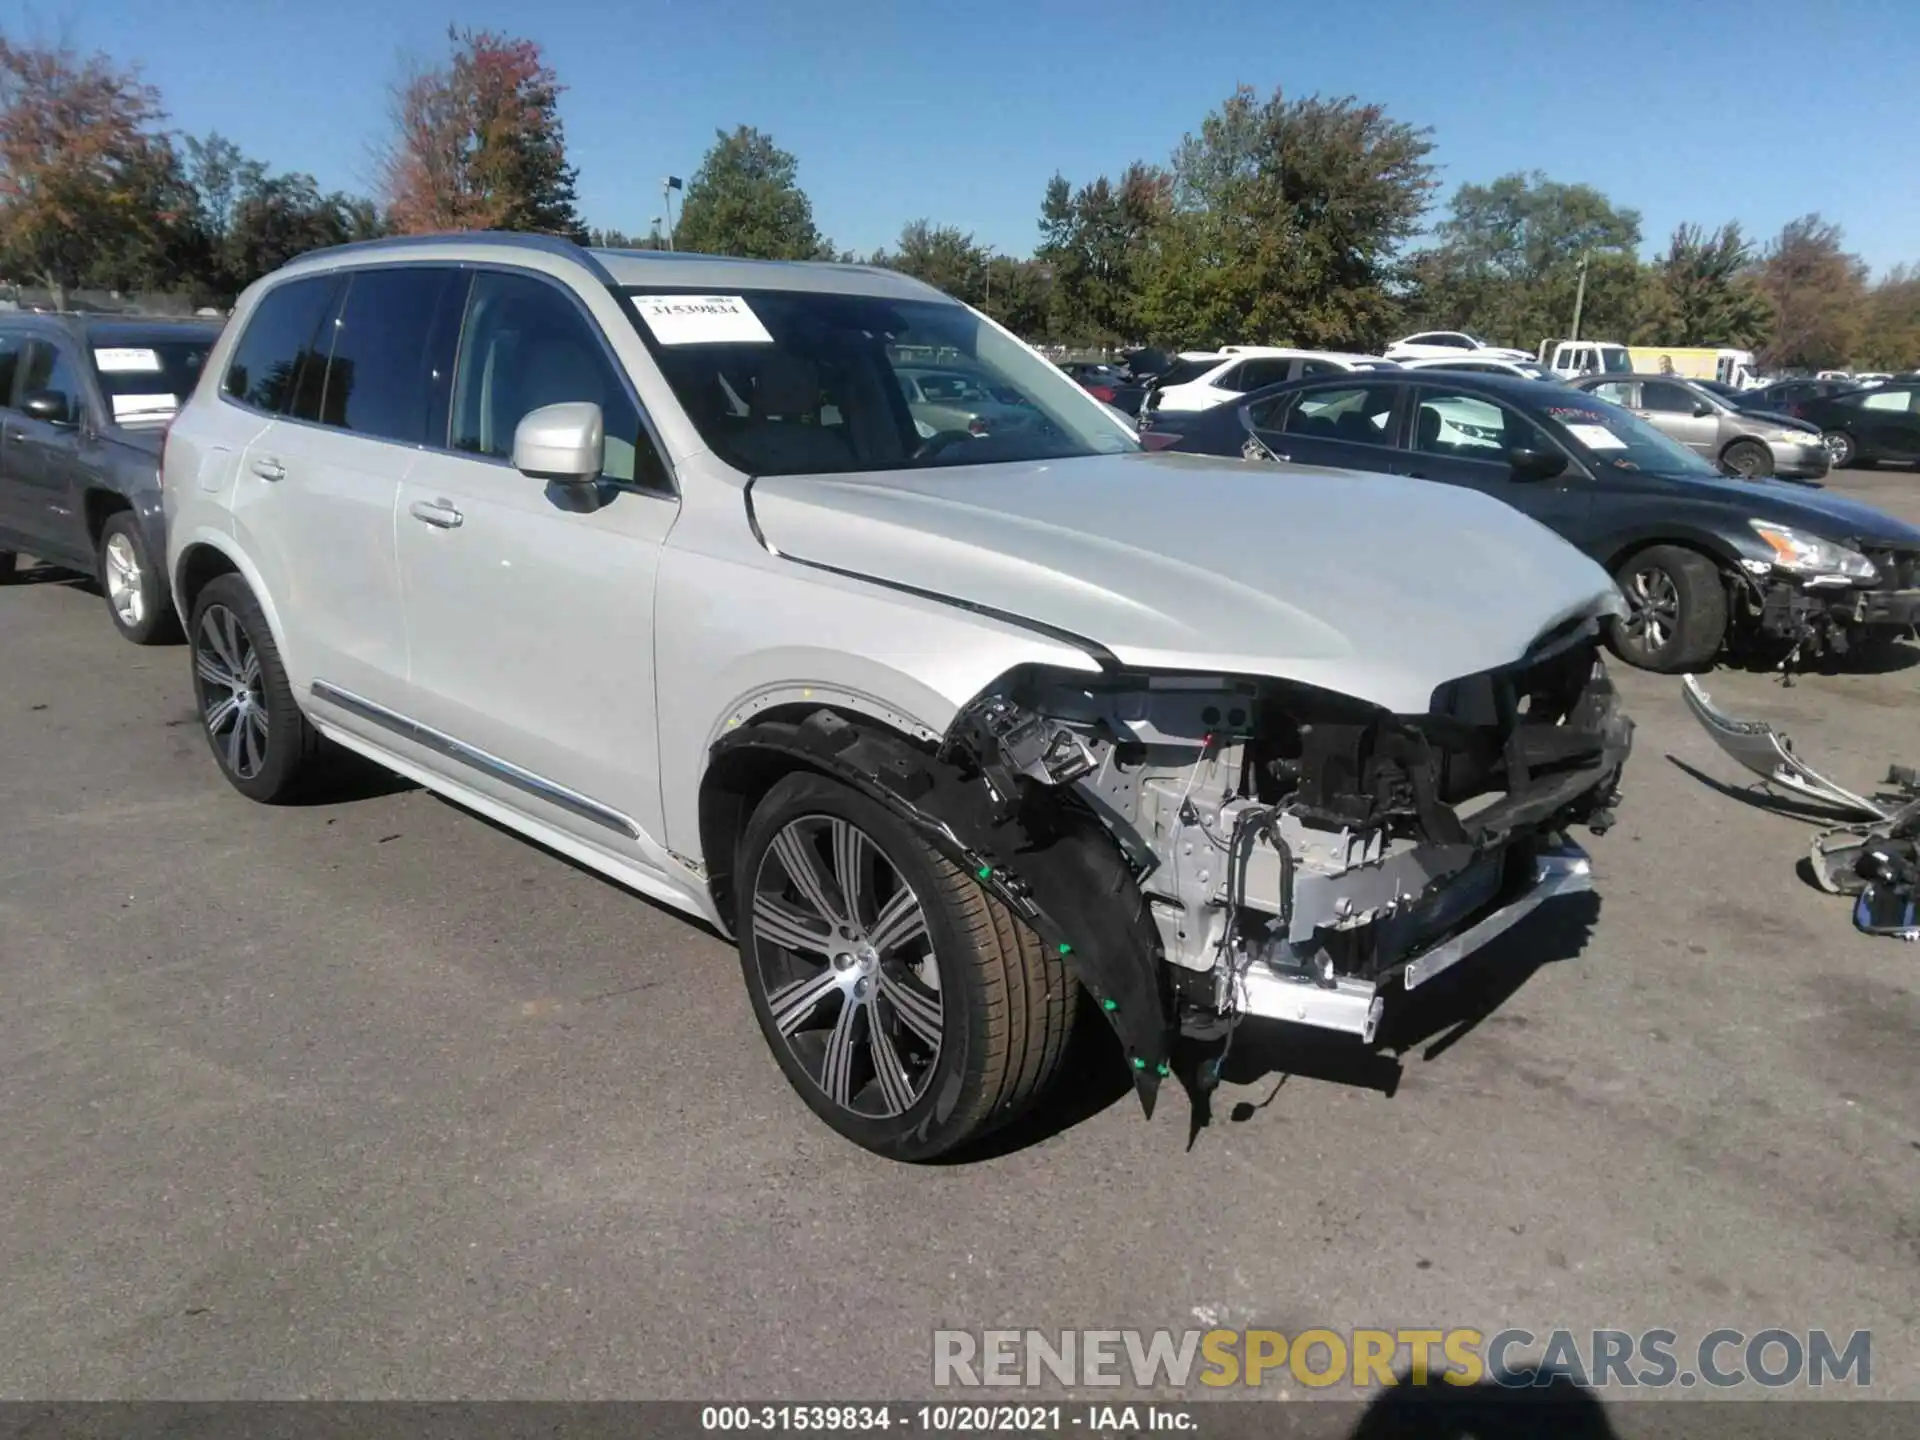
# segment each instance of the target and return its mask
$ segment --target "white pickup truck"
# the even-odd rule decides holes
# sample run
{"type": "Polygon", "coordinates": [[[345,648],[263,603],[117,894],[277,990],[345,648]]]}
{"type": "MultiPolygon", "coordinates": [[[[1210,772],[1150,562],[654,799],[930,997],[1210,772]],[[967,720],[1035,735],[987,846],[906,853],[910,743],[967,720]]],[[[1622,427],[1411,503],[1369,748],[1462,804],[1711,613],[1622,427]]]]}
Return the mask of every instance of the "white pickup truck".
{"type": "Polygon", "coordinates": [[[1612,373],[1627,374],[1633,372],[1634,366],[1627,347],[1615,342],[1583,340],[1549,339],[1541,342],[1537,355],[1538,361],[1564,380],[1591,374],[1612,373]]]}

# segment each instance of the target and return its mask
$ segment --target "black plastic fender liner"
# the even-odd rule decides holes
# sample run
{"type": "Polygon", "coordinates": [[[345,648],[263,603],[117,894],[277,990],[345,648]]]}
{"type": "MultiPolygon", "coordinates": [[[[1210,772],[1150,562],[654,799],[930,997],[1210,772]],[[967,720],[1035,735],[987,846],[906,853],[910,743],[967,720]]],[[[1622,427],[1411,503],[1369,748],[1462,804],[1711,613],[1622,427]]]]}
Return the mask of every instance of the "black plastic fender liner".
{"type": "Polygon", "coordinates": [[[845,782],[886,805],[1034,929],[1044,943],[1057,949],[1105,1016],[1122,1046],[1143,1111],[1151,1116],[1161,1079],[1170,1074],[1173,1026],[1157,928],[1119,845],[1069,789],[1028,788],[1017,807],[997,806],[984,780],[917,747],[901,735],[822,709],[801,722],[763,721],[729,731],[710,747],[713,763],[741,750],[779,753],[845,782]]]}

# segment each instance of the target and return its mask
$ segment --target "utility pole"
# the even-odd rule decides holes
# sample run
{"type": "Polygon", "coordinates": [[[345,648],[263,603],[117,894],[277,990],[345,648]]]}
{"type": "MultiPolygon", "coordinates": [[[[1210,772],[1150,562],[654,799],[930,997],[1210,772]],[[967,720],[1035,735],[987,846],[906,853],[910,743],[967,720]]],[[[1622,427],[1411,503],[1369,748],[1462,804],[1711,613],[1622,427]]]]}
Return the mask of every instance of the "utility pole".
{"type": "Polygon", "coordinates": [[[667,230],[668,246],[670,250],[676,248],[672,210],[672,198],[674,190],[684,191],[683,181],[679,176],[669,175],[663,179],[663,197],[667,230]]]}
{"type": "Polygon", "coordinates": [[[1580,338],[1580,331],[1589,258],[1588,253],[1583,251],[1577,264],[1577,288],[1571,330],[1569,339],[1576,341],[1580,338]]]}

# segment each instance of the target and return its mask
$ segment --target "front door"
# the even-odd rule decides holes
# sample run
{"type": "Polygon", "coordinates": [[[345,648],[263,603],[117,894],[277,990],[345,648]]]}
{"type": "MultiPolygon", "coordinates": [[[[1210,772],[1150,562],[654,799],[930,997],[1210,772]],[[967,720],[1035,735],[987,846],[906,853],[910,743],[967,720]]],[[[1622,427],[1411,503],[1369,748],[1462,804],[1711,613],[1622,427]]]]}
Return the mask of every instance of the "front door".
{"type": "Polygon", "coordinates": [[[1516,469],[1512,457],[1515,451],[1566,452],[1538,426],[1517,411],[1486,396],[1465,394],[1436,386],[1422,386],[1414,394],[1412,439],[1399,470],[1414,477],[1479,490],[1523,512],[1576,543],[1587,524],[1592,501],[1585,479],[1574,466],[1549,479],[1530,478],[1516,469]]]}
{"type": "Polygon", "coordinates": [[[18,367],[14,408],[6,415],[4,447],[14,514],[10,527],[44,548],[34,552],[61,563],[90,568],[92,557],[79,497],[82,488],[80,455],[85,389],[71,346],[50,338],[36,337],[27,342],[18,367]],[[56,421],[37,418],[25,413],[26,402],[35,395],[64,399],[68,418],[56,421]]]}
{"type": "Polygon", "coordinates": [[[678,513],[678,502],[644,424],[637,399],[593,318],[570,292],[541,276],[483,270],[474,276],[454,378],[450,446],[422,453],[400,494],[398,548],[406,602],[413,718],[454,743],[443,763],[450,777],[577,838],[638,859],[662,836],[653,661],[654,589],[661,547],[678,513]],[[565,401],[593,401],[602,407],[606,440],[602,481],[586,485],[542,481],[511,466],[515,426],[529,411],[565,401]]]}
{"type": "Polygon", "coordinates": [[[1899,460],[1920,459],[1920,391],[1912,387],[1882,386],[1867,392],[1859,398],[1858,449],[1869,456],[1899,460]]]}

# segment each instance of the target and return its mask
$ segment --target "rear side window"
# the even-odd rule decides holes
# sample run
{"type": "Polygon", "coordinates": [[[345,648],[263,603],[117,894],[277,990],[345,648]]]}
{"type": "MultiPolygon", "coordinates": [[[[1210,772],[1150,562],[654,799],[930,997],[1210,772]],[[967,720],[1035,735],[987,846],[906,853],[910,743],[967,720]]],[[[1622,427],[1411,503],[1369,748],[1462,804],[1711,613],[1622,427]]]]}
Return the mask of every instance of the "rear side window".
{"type": "Polygon", "coordinates": [[[1391,386],[1326,387],[1301,394],[1284,422],[1285,433],[1358,444],[1387,446],[1394,442],[1389,428],[1396,394],[1391,386]]]}
{"type": "Polygon", "coordinates": [[[15,336],[0,336],[0,406],[11,407],[13,400],[14,385],[23,347],[22,342],[15,336]]]}
{"type": "Polygon", "coordinates": [[[352,273],[332,327],[331,347],[320,388],[319,421],[370,437],[416,444],[445,442],[444,407],[457,331],[458,308],[464,299],[464,276],[452,267],[371,268],[352,273]],[[437,415],[439,434],[429,434],[437,415]]]}
{"type": "Polygon", "coordinates": [[[312,364],[314,337],[337,285],[333,276],[322,276],[288,282],[271,289],[254,309],[231,360],[223,382],[224,393],[236,401],[277,415],[287,410],[306,369],[319,376],[320,364],[312,364]]]}

